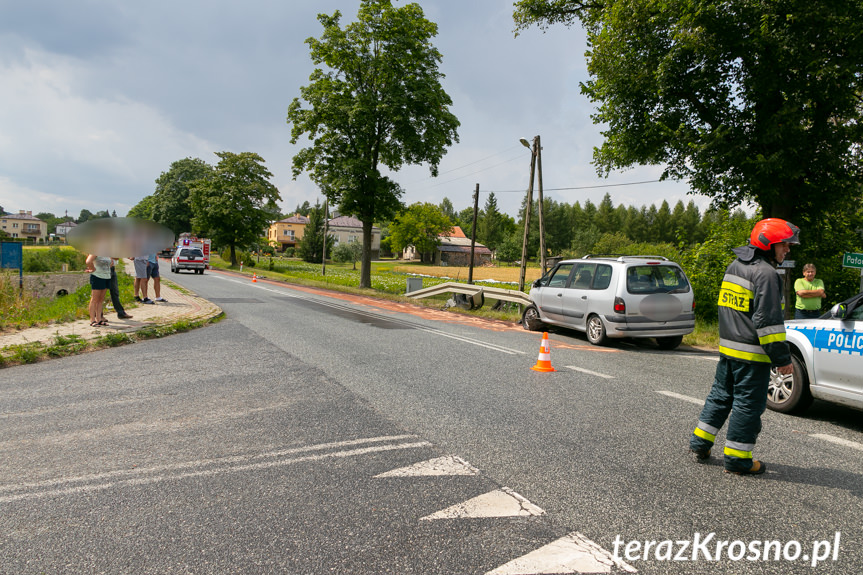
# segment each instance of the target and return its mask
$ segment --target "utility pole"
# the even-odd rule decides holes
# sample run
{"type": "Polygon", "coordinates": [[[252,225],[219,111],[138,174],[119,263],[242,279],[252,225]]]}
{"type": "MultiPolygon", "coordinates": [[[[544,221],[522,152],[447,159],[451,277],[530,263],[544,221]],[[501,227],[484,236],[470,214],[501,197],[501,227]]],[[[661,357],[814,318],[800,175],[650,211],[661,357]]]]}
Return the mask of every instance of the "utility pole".
{"type": "MultiPolygon", "coordinates": [[[[531,153],[530,176],[524,220],[524,230],[519,283],[519,291],[524,291],[528,239],[529,235],[530,219],[532,208],[533,189],[536,164],[536,153],[531,153]]],[[[523,138],[522,143],[528,147],[530,146],[523,138]]]]}
{"type": "Polygon", "coordinates": [[[533,153],[537,160],[538,180],[538,210],[539,228],[540,250],[540,260],[543,277],[546,272],[546,250],[545,243],[544,222],[543,187],[542,172],[541,149],[540,137],[538,134],[534,140],[534,144],[533,153]]]}
{"type": "Polygon", "coordinates": [[[475,187],[474,198],[474,204],[473,217],[471,241],[470,259],[469,266],[468,284],[473,284],[473,277],[474,259],[475,249],[476,233],[478,214],[479,186],[478,182],[475,187]]]}
{"type": "Polygon", "coordinates": [[[322,276],[325,276],[326,268],[326,253],[327,245],[328,223],[328,197],[325,196],[324,215],[324,226],[323,243],[322,266],[322,276]]]}

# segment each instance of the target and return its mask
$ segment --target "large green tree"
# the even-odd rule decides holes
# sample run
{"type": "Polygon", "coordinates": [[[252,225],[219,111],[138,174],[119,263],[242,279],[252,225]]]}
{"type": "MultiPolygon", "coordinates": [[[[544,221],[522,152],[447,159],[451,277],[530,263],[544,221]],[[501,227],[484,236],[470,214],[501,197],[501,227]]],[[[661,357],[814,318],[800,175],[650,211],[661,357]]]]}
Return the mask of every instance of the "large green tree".
{"type": "Polygon", "coordinates": [[[390,225],[390,247],[396,254],[412,244],[421,255],[423,260],[433,258],[435,249],[440,243],[439,236],[448,234],[452,229],[453,225],[449,218],[435,204],[418,202],[413,204],[395,218],[390,225]]]}
{"type": "Polygon", "coordinates": [[[437,33],[437,25],[426,19],[419,5],[413,3],[397,8],[388,0],[362,0],[356,20],[342,28],[340,12],[317,16],[324,29],[322,37],[307,39],[312,61],[316,67],[310,78],[310,84],[300,89],[300,96],[290,104],[286,121],[292,126],[292,144],[305,135],[312,144],[297,153],[293,160],[294,178],[306,170],[333,204],[338,202],[343,213],[357,216],[363,223],[363,254],[359,286],[370,287],[372,228],[374,222],[392,217],[399,210],[402,191],[398,184],[380,173],[380,165],[396,171],[406,164],[428,163],[432,175],[436,177],[439,164],[447,147],[457,140],[458,120],[449,110],[452,100],[440,84],[443,76],[438,67],[442,57],[431,41],[437,33]]]}
{"type": "Polygon", "coordinates": [[[237,153],[218,152],[219,161],[211,177],[195,181],[189,187],[189,201],[195,214],[192,223],[193,232],[200,233],[212,239],[216,245],[229,247],[231,265],[237,265],[236,248],[249,246],[257,242],[264,228],[270,224],[278,210],[277,201],[281,200],[278,190],[269,180],[273,176],[264,165],[264,160],[258,154],[250,152],[237,153]]]}
{"type": "Polygon", "coordinates": [[[177,235],[181,233],[191,231],[193,215],[192,207],[189,201],[190,187],[194,182],[211,178],[214,172],[213,167],[200,158],[185,158],[172,163],[168,171],[162,173],[156,181],[156,189],[152,196],[151,213],[152,219],[170,229],[177,235]]]}
{"type": "Polygon", "coordinates": [[[308,214],[309,220],[304,229],[304,234],[297,247],[297,255],[305,261],[312,263],[322,263],[324,255],[324,247],[326,243],[327,257],[332,251],[332,247],[335,240],[334,236],[328,235],[325,242],[324,235],[326,214],[324,209],[320,204],[320,202],[316,202],[315,206],[310,208],[308,214]]]}
{"type": "Polygon", "coordinates": [[[736,205],[746,200],[759,204],[764,215],[796,220],[800,214],[817,215],[836,210],[860,195],[861,159],[860,143],[863,139],[863,4],[859,0],[832,2],[805,0],[586,0],[519,0],[515,5],[516,28],[581,22],[587,31],[589,80],[582,85],[583,92],[598,106],[593,121],[605,125],[603,145],[595,150],[594,159],[600,174],[638,164],[665,164],[664,177],[687,180],[694,191],[712,197],[717,205],[736,205]]]}

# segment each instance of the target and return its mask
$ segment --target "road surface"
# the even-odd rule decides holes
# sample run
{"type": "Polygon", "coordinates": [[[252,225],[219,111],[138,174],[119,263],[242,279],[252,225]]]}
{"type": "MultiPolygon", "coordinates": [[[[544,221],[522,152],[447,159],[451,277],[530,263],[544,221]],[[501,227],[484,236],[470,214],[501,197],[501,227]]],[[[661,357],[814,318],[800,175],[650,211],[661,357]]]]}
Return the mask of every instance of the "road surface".
{"type": "Polygon", "coordinates": [[[688,440],[717,365],[714,354],[691,351],[663,352],[648,344],[593,348],[579,333],[560,331],[551,333],[552,374],[533,372],[541,336],[512,325],[363,298],[210,272],[203,276],[184,274],[170,278],[223,307],[225,320],[188,333],[124,347],[0,371],[0,573],[478,573],[859,573],[863,567],[863,417],[857,412],[819,403],[803,419],[768,412],[755,454],[770,465],[765,477],[724,475],[719,458],[700,466],[687,457],[688,440]]]}

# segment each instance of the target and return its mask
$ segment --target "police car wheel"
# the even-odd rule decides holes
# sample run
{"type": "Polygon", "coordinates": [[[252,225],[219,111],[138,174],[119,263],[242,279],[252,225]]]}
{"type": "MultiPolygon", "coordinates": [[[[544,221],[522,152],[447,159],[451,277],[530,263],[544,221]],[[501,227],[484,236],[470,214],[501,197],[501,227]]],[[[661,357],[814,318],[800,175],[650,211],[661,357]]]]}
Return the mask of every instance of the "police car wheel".
{"type": "Polygon", "coordinates": [[[785,413],[800,413],[806,410],[813,402],[813,398],[809,389],[808,375],[802,362],[796,357],[792,356],[792,362],[793,369],[792,374],[782,375],[772,369],[768,388],[767,407],[774,411],[785,413]]]}

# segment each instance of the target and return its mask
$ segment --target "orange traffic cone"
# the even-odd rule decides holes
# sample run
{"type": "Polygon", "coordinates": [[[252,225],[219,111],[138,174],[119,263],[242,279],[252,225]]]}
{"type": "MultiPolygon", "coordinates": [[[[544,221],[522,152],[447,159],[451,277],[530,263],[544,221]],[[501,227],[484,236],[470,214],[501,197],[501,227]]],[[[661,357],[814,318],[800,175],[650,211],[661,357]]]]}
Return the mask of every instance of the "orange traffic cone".
{"type": "Polygon", "coordinates": [[[531,368],[532,370],[542,372],[553,372],[557,371],[552,367],[550,360],[550,347],[548,337],[548,333],[544,332],[536,365],[531,368]]]}
{"type": "Polygon", "coordinates": [[[252,281],[254,283],[258,282],[257,281],[257,279],[256,274],[253,274],[252,281]]]}

